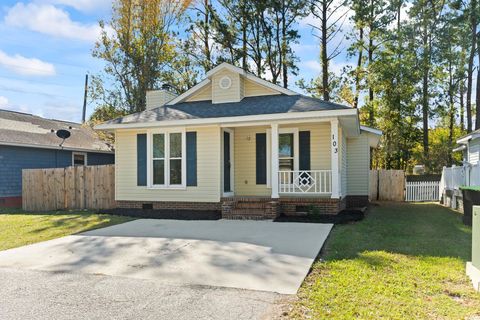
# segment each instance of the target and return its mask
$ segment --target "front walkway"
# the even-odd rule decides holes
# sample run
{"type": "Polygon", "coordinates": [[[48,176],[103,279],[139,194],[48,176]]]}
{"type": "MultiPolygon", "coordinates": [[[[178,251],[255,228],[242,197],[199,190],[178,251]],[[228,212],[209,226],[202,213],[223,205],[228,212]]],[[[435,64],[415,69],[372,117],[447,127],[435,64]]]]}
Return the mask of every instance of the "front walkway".
{"type": "Polygon", "coordinates": [[[268,221],[186,221],[142,219],[119,225],[0,252],[0,267],[48,271],[99,274],[161,281],[168,284],[215,286],[267,291],[288,294],[296,293],[333,226],[329,224],[278,223],[268,221]]]}

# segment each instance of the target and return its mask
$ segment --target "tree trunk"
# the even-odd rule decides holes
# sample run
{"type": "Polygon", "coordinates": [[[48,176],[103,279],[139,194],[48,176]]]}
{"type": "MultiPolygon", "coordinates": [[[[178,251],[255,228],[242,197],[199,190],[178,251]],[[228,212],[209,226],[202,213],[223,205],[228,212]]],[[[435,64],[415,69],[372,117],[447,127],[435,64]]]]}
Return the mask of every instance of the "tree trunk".
{"type": "Polygon", "coordinates": [[[321,51],[322,73],[323,99],[326,101],[330,101],[329,88],[329,83],[328,64],[329,64],[327,52],[327,9],[328,9],[326,0],[322,1],[322,13],[321,34],[322,32],[321,41],[321,51]]]}
{"type": "MultiPolygon", "coordinates": [[[[476,93],[476,110],[475,114],[476,118],[475,123],[475,130],[480,129],[480,67],[478,68],[477,69],[477,74],[476,93]]],[[[478,60],[480,64],[480,51],[478,51],[478,60]]]]}
{"type": "MultiPolygon", "coordinates": [[[[371,126],[374,126],[375,118],[374,107],[373,109],[374,92],[373,87],[371,83],[370,82],[368,86],[369,88],[369,101],[370,105],[369,110],[369,122],[371,126]]],[[[368,60],[369,65],[369,69],[373,61],[373,40],[369,34],[368,60]]],[[[370,34],[372,31],[372,27],[370,27],[370,34]]]]}
{"type": "Polygon", "coordinates": [[[205,73],[207,73],[212,67],[211,54],[209,45],[210,31],[209,26],[210,28],[209,13],[209,0],[204,0],[204,8],[205,12],[204,21],[204,37],[203,41],[204,41],[205,62],[204,69],[205,73]]]}
{"type": "Polygon", "coordinates": [[[245,4],[243,4],[242,7],[242,68],[246,71],[248,70],[247,59],[247,36],[246,11],[245,4]]]}
{"type": "Polygon", "coordinates": [[[459,90],[459,94],[460,112],[460,126],[462,133],[465,129],[464,111],[465,107],[464,103],[465,85],[463,78],[460,82],[459,90]]]}
{"type": "Polygon", "coordinates": [[[423,50],[423,64],[422,68],[423,73],[422,78],[422,109],[423,131],[423,155],[425,163],[424,164],[428,171],[429,163],[429,130],[428,126],[429,114],[429,75],[430,61],[429,54],[430,56],[429,35],[426,23],[424,23],[423,30],[422,42],[423,50]]]}
{"type": "Polygon", "coordinates": [[[282,44],[281,53],[283,56],[282,76],[283,80],[283,87],[286,88],[288,87],[288,73],[287,44],[287,37],[286,22],[287,16],[286,18],[285,1],[286,0],[282,1],[282,44]]]}
{"type": "Polygon", "coordinates": [[[453,163],[452,153],[453,143],[454,128],[455,116],[454,93],[454,89],[453,70],[452,61],[449,64],[449,88],[448,92],[449,96],[449,108],[450,106],[449,115],[449,127],[448,146],[447,163],[448,167],[451,167],[453,163]]]}
{"type": "Polygon", "coordinates": [[[467,132],[472,132],[472,108],[471,102],[473,79],[473,66],[474,58],[476,50],[477,34],[477,25],[476,8],[477,4],[476,0],[471,0],[470,20],[471,28],[471,39],[470,44],[471,42],[470,52],[468,61],[467,78],[467,93],[466,102],[467,124],[467,132]]]}
{"type": "Polygon", "coordinates": [[[358,58],[357,63],[357,68],[355,76],[355,88],[356,92],[355,93],[354,104],[354,108],[358,108],[359,95],[360,91],[360,73],[362,64],[363,48],[363,27],[360,27],[359,32],[359,41],[361,44],[359,48],[358,58]]]}

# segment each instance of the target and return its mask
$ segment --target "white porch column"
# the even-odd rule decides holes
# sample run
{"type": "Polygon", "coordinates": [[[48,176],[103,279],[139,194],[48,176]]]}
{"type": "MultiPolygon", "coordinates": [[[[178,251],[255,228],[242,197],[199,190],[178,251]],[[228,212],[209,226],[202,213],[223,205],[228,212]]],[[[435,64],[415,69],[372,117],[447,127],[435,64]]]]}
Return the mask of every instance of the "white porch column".
{"type": "Polygon", "coordinates": [[[331,197],[336,199],[340,198],[340,186],[341,188],[340,179],[340,165],[339,160],[340,162],[339,155],[339,136],[338,123],[338,119],[334,119],[330,121],[331,127],[331,162],[332,182],[331,180],[332,186],[332,190],[331,197]]]}
{"type": "Polygon", "coordinates": [[[278,128],[278,124],[274,122],[271,126],[271,183],[271,198],[279,198],[279,188],[278,183],[279,179],[278,177],[279,165],[279,161],[278,128]]]}

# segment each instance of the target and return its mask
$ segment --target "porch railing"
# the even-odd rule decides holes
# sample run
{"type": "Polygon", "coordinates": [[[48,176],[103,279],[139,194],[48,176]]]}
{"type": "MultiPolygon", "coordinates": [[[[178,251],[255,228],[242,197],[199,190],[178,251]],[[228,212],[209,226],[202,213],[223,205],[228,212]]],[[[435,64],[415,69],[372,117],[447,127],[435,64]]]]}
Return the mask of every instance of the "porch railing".
{"type": "Polygon", "coordinates": [[[293,171],[279,171],[279,193],[294,193],[327,194],[331,193],[332,187],[331,188],[332,175],[331,170],[297,170],[293,171]]]}

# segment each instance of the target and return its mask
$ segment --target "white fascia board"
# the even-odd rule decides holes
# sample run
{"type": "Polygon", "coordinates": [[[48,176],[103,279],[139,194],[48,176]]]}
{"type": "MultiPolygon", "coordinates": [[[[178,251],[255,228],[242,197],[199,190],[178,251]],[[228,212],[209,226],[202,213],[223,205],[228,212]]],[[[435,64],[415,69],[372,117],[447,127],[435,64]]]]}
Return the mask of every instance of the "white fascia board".
{"type": "Polygon", "coordinates": [[[459,139],[457,141],[458,144],[468,144],[469,141],[474,140],[478,138],[480,138],[480,134],[478,133],[473,133],[459,139]]]}
{"type": "Polygon", "coordinates": [[[381,136],[382,134],[383,136],[383,132],[380,130],[364,126],[360,126],[360,129],[367,132],[377,135],[381,136]]]}
{"type": "Polygon", "coordinates": [[[213,118],[176,120],[166,121],[158,121],[142,123],[112,124],[102,124],[95,126],[95,130],[109,130],[135,128],[164,127],[179,126],[193,126],[219,124],[224,125],[230,123],[242,123],[249,122],[253,124],[263,121],[273,121],[290,120],[293,122],[298,119],[304,119],[316,117],[320,118],[329,117],[356,116],[358,117],[358,109],[342,109],[340,110],[332,110],[318,111],[302,112],[282,113],[276,114],[254,115],[245,116],[227,117],[213,118]]]}
{"type": "Polygon", "coordinates": [[[460,146],[453,149],[452,148],[452,152],[457,152],[461,151],[466,150],[467,146],[466,145],[462,145],[460,146]]]}
{"type": "Polygon", "coordinates": [[[195,93],[204,87],[211,82],[210,79],[205,79],[200,82],[182,94],[178,96],[166,104],[167,105],[173,105],[177,103],[181,102],[195,93]]]}
{"type": "Polygon", "coordinates": [[[64,147],[48,145],[25,144],[21,143],[6,142],[0,141],[0,145],[8,146],[23,147],[31,148],[46,149],[58,150],[73,151],[83,152],[98,153],[113,154],[116,152],[112,151],[98,150],[90,149],[78,148],[68,147],[64,147]]]}
{"type": "Polygon", "coordinates": [[[208,78],[209,77],[223,69],[227,69],[233,72],[243,74],[246,72],[242,69],[226,62],[224,62],[222,63],[208,71],[205,76],[208,78]]]}

